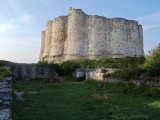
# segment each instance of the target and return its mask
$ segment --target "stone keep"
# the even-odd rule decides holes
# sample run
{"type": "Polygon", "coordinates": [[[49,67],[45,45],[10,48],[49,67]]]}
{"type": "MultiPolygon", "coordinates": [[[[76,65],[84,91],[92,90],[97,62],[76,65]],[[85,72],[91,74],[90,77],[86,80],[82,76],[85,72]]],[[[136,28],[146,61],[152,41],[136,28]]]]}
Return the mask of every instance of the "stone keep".
{"type": "Polygon", "coordinates": [[[81,9],[70,8],[68,16],[60,16],[56,19],[47,21],[46,30],[42,31],[41,44],[41,49],[39,59],[39,61],[46,61],[50,62],[53,61],[57,63],[68,60],[77,59],[91,59],[112,58],[118,58],[138,56],[144,56],[143,43],[143,33],[142,26],[137,23],[139,22],[132,20],[127,20],[123,18],[108,18],[100,16],[94,15],[88,15],[84,13],[81,9]]]}

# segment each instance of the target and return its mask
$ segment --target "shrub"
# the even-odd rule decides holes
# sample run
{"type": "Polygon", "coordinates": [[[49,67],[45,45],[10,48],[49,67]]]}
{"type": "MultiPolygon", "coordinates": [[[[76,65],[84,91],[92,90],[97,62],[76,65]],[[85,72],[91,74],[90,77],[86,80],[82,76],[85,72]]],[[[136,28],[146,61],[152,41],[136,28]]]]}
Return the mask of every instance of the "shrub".
{"type": "Polygon", "coordinates": [[[11,74],[10,70],[6,67],[0,67],[0,81],[3,77],[7,77],[11,76],[11,74]]]}
{"type": "Polygon", "coordinates": [[[99,67],[110,68],[124,68],[135,67],[139,66],[143,64],[145,59],[144,57],[127,57],[127,58],[111,59],[106,59],[94,60],[84,59],[74,60],[70,60],[60,63],[59,64],[61,68],[64,73],[64,75],[67,75],[72,73],[75,69],[80,68],[95,68],[99,67]]]}
{"type": "Polygon", "coordinates": [[[37,66],[41,66],[45,67],[43,66],[53,68],[56,72],[57,74],[58,72],[58,75],[62,76],[63,74],[62,70],[59,64],[52,63],[54,62],[49,63],[46,61],[39,61],[37,64],[37,66]]]}
{"type": "Polygon", "coordinates": [[[71,75],[74,70],[80,68],[80,65],[76,63],[77,62],[70,60],[72,61],[69,61],[63,62],[59,64],[62,70],[64,76],[65,75],[71,75]]]}
{"type": "Polygon", "coordinates": [[[118,90],[119,91],[125,93],[127,93],[128,89],[128,83],[125,81],[117,81],[119,82],[111,83],[111,86],[113,86],[117,88],[118,90]]]}
{"type": "Polygon", "coordinates": [[[157,98],[160,98],[160,90],[154,87],[148,87],[145,92],[146,95],[149,96],[157,98]]]}
{"type": "Polygon", "coordinates": [[[143,64],[145,59],[144,57],[125,57],[127,58],[107,59],[94,60],[84,59],[74,60],[70,60],[63,62],[55,64],[56,63],[49,63],[44,61],[40,62],[37,63],[37,65],[45,66],[49,66],[54,68],[56,72],[60,75],[71,75],[71,74],[75,69],[80,68],[89,68],[87,69],[100,67],[109,68],[121,68],[136,67],[143,64]]]}
{"type": "Polygon", "coordinates": [[[103,76],[103,78],[110,77],[112,75],[109,73],[105,73],[103,76]]]}
{"type": "Polygon", "coordinates": [[[128,68],[121,70],[118,71],[112,74],[112,77],[118,78],[124,80],[129,81],[127,80],[135,79],[139,79],[140,75],[145,72],[145,69],[136,67],[137,68],[128,68]]]}
{"type": "Polygon", "coordinates": [[[0,60],[0,67],[2,67],[6,66],[6,61],[0,60]]]}
{"type": "Polygon", "coordinates": [[[126,93],[126,94],[129,93],[135,93],[133,94],[141,93],[147,96],[151,97],[160,98],[160,90],[158,88],[152,87],[145,85],[141,84],[143,85],[137,86],[131,82],[119,81],[120,82],[112,83],[111,82],[111,86],[115,86],[118,90],[119,92],[126,93]]]}
{"type": "Polygon", "coordinates": [[[49,63],[46,61],[39,61],[37,64],[37,66],[48,66],[49,63]]]}
{"type": "Polygon", "coordinates": [[[149,51],[149,55],[147,55],[147,57],[144,63],[144,65],[147,71],[148,75],[153,76],[160,75],[160,45],[156,47],[157,48],[152,49],[149,51]]]}

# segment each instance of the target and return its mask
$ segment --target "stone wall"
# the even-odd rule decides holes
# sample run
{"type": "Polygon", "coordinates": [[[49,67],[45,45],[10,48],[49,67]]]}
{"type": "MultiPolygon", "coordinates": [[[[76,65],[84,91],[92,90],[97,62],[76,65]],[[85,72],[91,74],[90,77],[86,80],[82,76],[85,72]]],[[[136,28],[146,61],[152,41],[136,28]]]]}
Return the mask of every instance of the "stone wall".
{"type": "MultiPolygon", "coordinates": [[[[105,68],[93,68],[91,69],[77,69],[73,72],[73,76],[77,78],[81,77],[85,77],[87,81],[88,80],[96,80],[106,82],[112,83],[120,81],[124,81],[123,80],[109,76],[107,77],[103,77],[104,74],[112,74],[117,71],[121,69],[105,68]]],[[[143,84],[146,85],[155,87],[160,88],[160,82],[158,81],[152,81],[154,80],[146,81],[142,80],[138,79],[140,80],[131,80],[131,82],[132,82],[136,85],[138,86],[143,84]]]]}
{"type": "Polygon", "coordinates": [[[75,77],[78,78],[82,77],[86,77],[86,70],[88,69],[77,69],[71,74],[75,77]]]}
{"type": "Polygon", "coordinates": [[[73,59],[91,59],[112,58],[120,58],[128,56],[132,57],[136,55],[137,56],[144,56],[143,43],[143,33],[142,26],[138,24],[138,22],[133,20],[129,20],[122,18],[108,18],[100,16],[94,15],[88,15],[84,13],[81,9],[70,8],[68,16],[61,16],[52,20],[48,21],[46,26],[46,30],[42,32],[41,43],[41,49],[39,59],[39,61],[43,61],[42,60],[50,62],[52,61],[56,62],[60,62],[73,59]]]}
{"type": "Polygon", "coordinates": [[[116,81],[116,79],[109,77],[104,78],[104,74],[111,74],[120,69],[106,68],[92,68],[94,69],[90,69],[86,70],[86,79],[97,80],[104,81],[113,82],[111,81],[116,81]]]}
{"type": "Polygon", "coordinates": [[[117,79],[109,77],[104,78],[104,74],[111,74],[120,69],[106,68],[93,68],[91,69],[77,69],[73,72],[73,76],[77,77],[77,78],[81,77],[85,77],[87,81],[88,80],[94,80],[107,81],[105,82],[109,81],[107,82],[113,82],[117,81],[117,79]]]}
{"type": "Polygon", "coordinates": [[[0,120],[12,120],[11,107],[12,109],[11,105],[12,97],[12,78],[9,77],[7,78],[2,79],[1,83],[0,81],[0,120]]]}
{"type": "Polygon", "coordinates": [[[34,64],[18,63],[8,62],[8,66],[11,72],[12,72],[12,76],[17,79],[24,79],[26,80],[40,78],[44,78],[50,74],[58,76],[57,75],[57,74],[54,69],[54,68],[43,66],[38,65],[34,64]]]}

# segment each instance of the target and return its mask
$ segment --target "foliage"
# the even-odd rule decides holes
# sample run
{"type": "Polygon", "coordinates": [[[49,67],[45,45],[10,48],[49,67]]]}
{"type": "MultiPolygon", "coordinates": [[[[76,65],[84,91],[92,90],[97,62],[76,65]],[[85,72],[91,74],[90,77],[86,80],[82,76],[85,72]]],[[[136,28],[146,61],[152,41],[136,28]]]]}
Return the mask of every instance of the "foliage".
{"type": "MultiPolygon", "coordinates": [[[[118,78],[119,78],[123,80],[139,79],[139,78],[142,74],[143,76],[145,72],[146,73],[148,74],[144,76],[147,77],[143,79],[146,80],[149,78],[154,80],[155,81],[153,78],[150,77],[155,76],[160,76],[160,46],[159,46],[157,47],[156,48],[149,51],[149,55],[147,55],[147,59],[146,57],[144,64],[140,64],[136,66],[132,66],[116,72],[111,76],[118,78]]],[[[158,79],[157,80],[158,82],[158,79]]]]}
{"type": "Polygon", "coordinates": [[[48,66],[48,62],[46,61],[39,61],[37,64],[37,66],[48,66]]]}
{"type": "Polygon", "coordinates": [[[108,59],[92,60],[86,59],[72,60],[66,61],[59,64],[62,70],[64,75],[67,75],[72,73],[75,69],[80,68],[89,68],[87,69],[92,68],[100,67],[109,68],[127,68],[131,66],[136,66],[140,64],[143,64],[145,58],[142,57],[138,58],[134,58],[128,57],[128,58],[112,59],[108,59]]]}
{"type": "Polygon", "coordinates": [[[154,97],[159,99],[160,97],[160,90],[154,87],[147,87],[146,91],[145,92],[146,95],[149,96],[154,97]]]}
{"type": "Polygon", "coordinates": [[[0,67],[2,67],[6,66],[6,61],[2,60],[0,60],[0,67]]]}
{"type": "Polygon", "coordinates": [[[13,120],[53,120],[51,119],[58,120],[116,120],[159,120],[160,118],[160,101],[152,97],[147,97],[143,87],[139,88],[130,84],[126,85],[126,83],[118,83],[112,84],[106,87],[96,87],[101,81],[95,81],[91,80],[91,81],[80,82],[64,81],[56,83],[44,84],[42,80],[33,80],[31,81],[25,81],[21,82],[17,81],[17,84],[13,83],[13,90],[23,91],[25,93],[21,96],[26,100],[22,101],[17,100],[15,95],[13,95],[13,105],[12,109],[13,113],[13,120]],[[97,95],[101,96],[106,95],[106,98],[100,97],[95,97],[92,95],[97,95]],[[121,89],[127,87],[127,90],[123,90],[121,89]],[[107,95],[111,95],[108,98],[107,95]],[[121,88],[118,86],[122,85],[121,88]]]}
{"type": "Polygon", "coordinates": [[[156,48],[149,51],[149,55],[147,55],[147,57],[145,61],[144,65],[146,69],[148,74],[151,76],[153,76],[160,75],[160,45],[156,47],[156,48]]]}
{"type": "Polygon", "coordinates": [[[10,70],[6,67],[0,67],[0,81],[3,77],[7,77],[11,76],[11,74],[10,70]]]}
{"type": "Polygon", "coordinates": [[[110,77],[111,77],[111,74],[109,73],[105,73],[103,76],[103,78],[110,77]]]}
{"type": "Polygon", "coordinates": [[[143,63],[145,59],[144,57],[128,57],[124,58],[110,59],[91,60],[87,59],[71,60],[64,62],[60,63],[62,64],[66,63],[67,64],[77,64],[78,67],[83,68],[94,68],[98,67],[111,68],[127,68],[131,66],[136,66],[140,64],[144,64],[143,63]]]}
{"type": "Polygon", "coordinates": [[[80,65],[76,63],[76,61],[71,60],[69,61],[63,62],[59,64],[63,72],[63,75],[71,75],[74,70],[81,67],[80,66],[80,65]]]}
{"type": "Polygon", "coordinates": [[[141,74],[145,73],[145,69],[144,68],[140,68],[136,67],[134,68],[130,67],[132,68],[128,68],[121,70],[120,70],[112,74],[112,77],[118,78],[124,80],[129,81],[127,80],[135,79],[139,79],[140,75],[143,75],[141,74]]]}
{"type": "Polygon", "coordinates": [[[58,70],[57,70],[60,75],[71,75],[71,74],[75,69],[80,68],[95,68],[99,67],[110,68],[127,68],[132,66],[133,67],[140,65],[142,65],[145,59],[144,57],[128,57],[124,58],[110,59],[91,60],[87,59],[72,60],[70,60],[63,62],[57,64],[51,63],[50,63],[43,61],[36,64],[39,65],[44,65],[49,66],[51,65],[49,64],[54,64],[50,66],[52,66],[55,67],[55,65],[57,65],[58,70]]]}
{"type": "Polygon", "coordinates": [[[60,68],[59,64],[52,63],[54,62],[49,63],[46,61],[39,61],[37,64],[37,66],[48,67],[53,68],[56,72],[57,74],[58,72],[58,75],[62,76],[63,74],[61,67],[60,68]]]}
{"type": "Polygon", "coordinates": [[[112,83],[111,85],[119,89],[117,90],[123,93],[133,93],[137,94],[140,93],[144,93],[145,96],[148,96],[160,99],[160,90],[157,88],[145,85],[141,84],[143,85],[136,86],[134,83],[130,82],[120,81],[121,82],[112,83]]]}

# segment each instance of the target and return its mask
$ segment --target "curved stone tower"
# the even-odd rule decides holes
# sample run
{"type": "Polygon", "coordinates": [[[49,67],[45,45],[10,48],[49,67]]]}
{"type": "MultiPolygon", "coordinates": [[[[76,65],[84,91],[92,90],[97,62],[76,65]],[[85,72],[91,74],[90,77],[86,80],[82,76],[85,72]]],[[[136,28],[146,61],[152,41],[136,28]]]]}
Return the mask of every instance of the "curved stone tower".
{"type": "Polygon", "coordinates": [[[41,49],[39,59],[39,61],[46,61],[50,62],[53,61],[57,63],[60,62],[73,59],[91,59],[112,58],[124,58],[122,57],[144,56],[143,43],[143,33],[142,26],[137,23],[139,22],[132,20],[127,20],[123,18],[108,18],[100,16],[94,15],[88,15],[84,13],[81,9],[70,8],[68,16],[61,16],[47,22],[46,29],[45,31],[42,31],[41,44],[41,49]]]}

